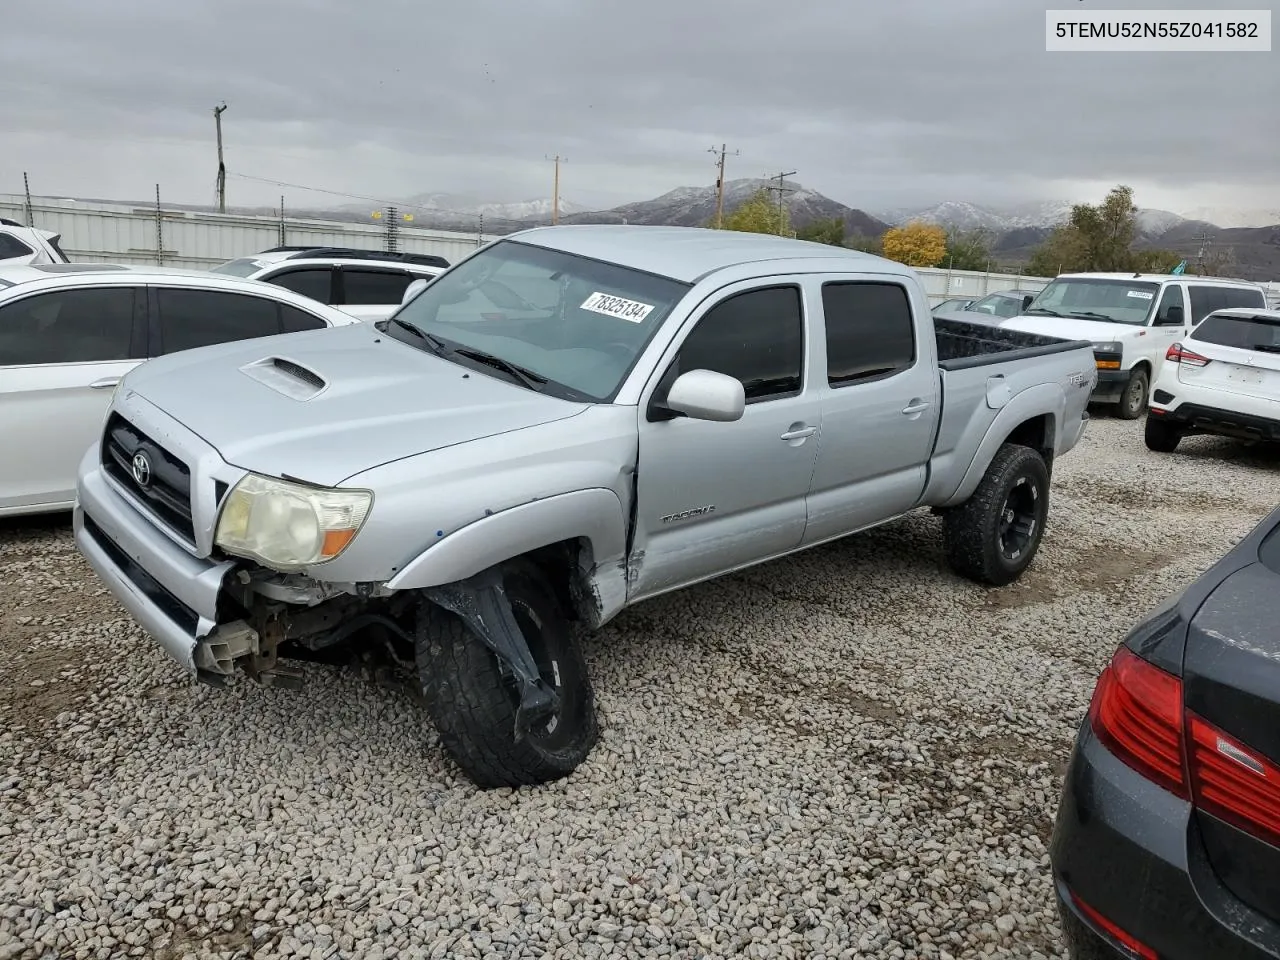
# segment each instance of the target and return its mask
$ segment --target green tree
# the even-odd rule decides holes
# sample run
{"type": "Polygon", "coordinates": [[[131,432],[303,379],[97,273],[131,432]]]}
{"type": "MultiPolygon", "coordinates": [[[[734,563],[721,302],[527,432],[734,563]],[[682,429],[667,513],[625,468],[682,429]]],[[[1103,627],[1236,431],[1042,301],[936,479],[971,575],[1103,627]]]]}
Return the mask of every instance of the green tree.
{"type": "Polygon", "coordinates": [[[1127,271],[1135,269],[1137,253],[1131,248],[1137,234],[1136,223],[1137,209],[1133,202],[1133,189],[1124,185],[1116,185],[1099,205],[1074,204],[1068,223],[1054,230],[1042,245],[1033,252],[1027,269],[1037,276],[1055,276],[1058,272],[1081,271],[1127,271]]]}
{"type": "Polygon", "coordinates": [[[1145,249],[1133,252],[1130,268],[1136,271],[1150,273],[1168,273],[1184,259],[1182,255],[1174,251],[1155,249],[1145,249]]]}
{"type": "Polygon", "coordinates": [[[823,243],[836,246],[845,246],[845,223],[840,217],[833,217],[828,219],[817,220],[801,228],[797,232],[798,239],[823,243]]]}
{"type": "Polygon", "coordinates": [[[856,234],[851,236],[846,237],[842,245],[847,248],[866,253],[881,255],[882,251],[879,238],[864,236],[866,235],[856,234]]]}
{"type": "Polygon", "coordinates": [[[774,234],[786,234],[790,232],[789,218],[784,206],[780,212],[778,205],[772,199],[768,190],[762,188],[749,198],[724,216],[723,229],[747,232],[774,234]]]}
{"type": "Polygon", "coordinates": [[[959,270],[981,271],[986,269],[991,259],[990,238],[987,232],[979,228],[970,231],[948,230],[946,236],[945,256],[940,265],[959,270]]]}

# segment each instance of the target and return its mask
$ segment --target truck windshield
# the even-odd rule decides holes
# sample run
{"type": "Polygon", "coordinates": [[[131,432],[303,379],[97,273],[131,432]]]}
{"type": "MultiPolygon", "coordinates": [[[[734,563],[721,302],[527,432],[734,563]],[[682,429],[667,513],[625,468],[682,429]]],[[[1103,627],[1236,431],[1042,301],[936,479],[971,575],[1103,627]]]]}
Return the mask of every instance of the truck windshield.
{"type": "Polygon", "coordinates": [[[449,351],[463,349],[465,355],[482,354],[532,375],[541,390],[570,398],[610,402],[643,349],[690,285],[627,267],[509,240],[494,243],[439,277],[395,314],[394,321],[413,326],[449,351]]]}
{"type": "Polygon", "coordinates": [[[1031,315],[1054,315],[1144,326],[1154,305],[1159,284],[1154,282],[1104,278],[1059,278],[1050,282],[1024,312],[1031,315]]]}

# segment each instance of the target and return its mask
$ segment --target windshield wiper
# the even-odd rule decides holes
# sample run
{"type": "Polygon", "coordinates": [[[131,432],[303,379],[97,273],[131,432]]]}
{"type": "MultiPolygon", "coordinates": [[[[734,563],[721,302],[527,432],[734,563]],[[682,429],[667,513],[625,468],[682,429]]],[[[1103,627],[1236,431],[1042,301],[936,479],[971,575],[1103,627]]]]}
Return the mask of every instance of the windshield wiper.
{"type": "Polygon", "coordinates": [[[1100,319],[1107,322],[1122,322],[1117,320],[1113,317],[1101,313],[1086,311],[1072,311],[1071,317],[1086,319],[1100,319]]]}
{"type": "Polygon", "coordinates": [[[392,316],[385,323],[394,324],[399,328],[405,330],[424,342],[432,352],[442,356],[455,352],[444,341],[408,322],[392,316]]]}
{"type": "Polygon", "coordinates": [[[492,367],[508,374],[530,389],[540,392],[543,386],[548,382],[548,378],[504,359],[476,348],[459,346],[455,348],[452,352],[492,367]]]}
{"type": "Polygon", "coordinates": [[[1024,310],[1025,314],[1037,313],[1038,314],[1043,314],[1055,317],[1063,317],[1064,315],[1056,311],[1047,308],[1039,307],[1029,307],[1024,310]]]}

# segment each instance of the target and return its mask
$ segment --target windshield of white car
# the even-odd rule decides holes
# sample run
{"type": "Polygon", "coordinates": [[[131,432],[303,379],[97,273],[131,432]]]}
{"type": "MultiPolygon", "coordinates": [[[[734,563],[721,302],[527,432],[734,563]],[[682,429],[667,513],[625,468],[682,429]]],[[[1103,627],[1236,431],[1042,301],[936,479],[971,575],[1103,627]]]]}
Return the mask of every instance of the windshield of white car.
{"type": "Polygon", "coordinates": [[[1238,316],[1226,314],[1210,313],[1192,333],[1191,339],[1216,345],[1270,353],[1280,352],[1280,319],[1264,316],[1238,316]]]}
{"type": "Polygon", "coordinates": [[[1021,299],[1001,294],[992,294],[977,300],[964,309],[969,312],[985,313],[1002,318],[1011,318],[1018,315],[1021,311],[1021,299]]]}
{"type": "Polygon", "coordinates": [[[1065,318],[1085,319],[1134,325],[1146,325],[1160,287],[1156,282],[1103,278],[1060,278],[1052,281],[1040,292],[1024,313],[1034,314],[1050,311],[1065,318]]]}
{"type": "Polygon", "coordinates": [[[251,258],[238,258],[223,263],[210,269],[209,272],[239,277],[248,277],[262,269],[263,263],[251,258]]]}
{"type": "Polygon", "coordinates": [[[602,261],[508,240],[491,244],[438,278],[396,313],[387,331],[410,343],[451,359],[462,357],[507,374],[531,389],[576,400],[611,402],[644,347],[689,287],[687,283],[602,261]],[[409,333],[395,334],[402,325],[409,325],[434,339],[435,344],[409,333]]]}

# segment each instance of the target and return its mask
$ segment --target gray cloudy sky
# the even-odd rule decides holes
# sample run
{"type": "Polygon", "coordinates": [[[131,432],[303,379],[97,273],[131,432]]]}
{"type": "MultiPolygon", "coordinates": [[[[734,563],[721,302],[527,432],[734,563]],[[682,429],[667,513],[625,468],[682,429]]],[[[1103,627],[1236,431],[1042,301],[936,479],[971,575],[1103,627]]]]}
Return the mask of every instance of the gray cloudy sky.
{"type": "MultiPolygon", "coordinates": [[[[158,183],[169,201],[211,202],[216,168],[211,108],[223,98],[229,203],[274,203],[283,189],[243,178],[258,177],[383,198],[426,192],[466,192],[501,201],[550,196],[553,153],[563,154],[562,196],[599,207],[649,197],[681,185],[714,182],[710,145],[728,142],[730,178],[798,170],[795,180],[852,206],[872,209],[952,199],[994,204],[1034,199],[1097,199],[1116,181],[1134,185],[1138,205],[1180,210],[1201,206],[1279,207],[1275,105],[1280,88],[1280,54],[1049,54],[1044,51],[1045,7],[1077,7],[1077,0],[789,0],[646,0],[434,0],[50,0],[6,3],[0,46],[0,192],[21,192],[24,169],[35,193],[145,199],[158,183]]],[[[315,205],[335,198],[284,188],[290,206],[315,205]]],[[[1085,3],[1080,8],[1171,7],[1177,2],[1085,3]]]]}

